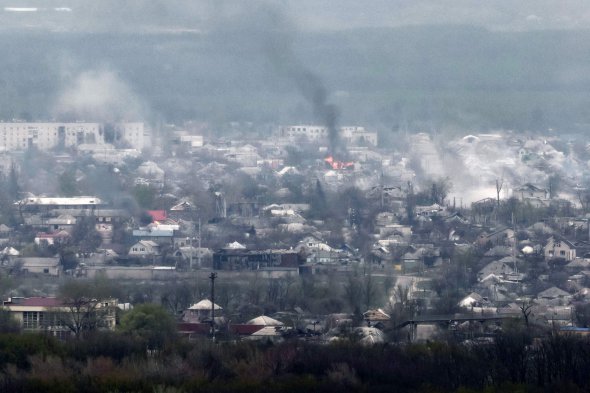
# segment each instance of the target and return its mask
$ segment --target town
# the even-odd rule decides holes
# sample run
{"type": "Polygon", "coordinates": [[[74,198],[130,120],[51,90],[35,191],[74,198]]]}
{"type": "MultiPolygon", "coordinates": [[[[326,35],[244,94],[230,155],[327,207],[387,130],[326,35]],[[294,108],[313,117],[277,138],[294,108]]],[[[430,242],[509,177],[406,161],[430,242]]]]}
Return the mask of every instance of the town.
{"type": "Polygon", "coordinates": [[[42,123],[17,121],[0,124],[2,183],[0,230],[2,246],[2,292],[5,308],[24,331],[46,331],[58,337],[78,336],[88,329],[116,329],[120,316],[142,303],[160,303],[176,321],[178,332],[190,338],[215,335],[217,339],[298,339],[320,342],[349,338],[352,331],[360,342],[417,342],[452,336],[459,340],[490,340],[510,321],[522,320],[527,328],[584,334],[589,333],[590,223],[588,214],[590,193],[584,176],[590,152],[583,138],[533,134],[479,133],[442,140],[436,134],[397,132],[394,143],[381,143],[378,133],[359,126],[339,128],[335,134],[327,127],[315,125],[275,126],[265,138],[240,131],[253,125],[231,124],[232,136],[217,137],[205,122],[155,128],[141,123],[42,123]],[[105,321],[73,324],[61,314],[80,299],[105,321]],[[101,298],[89,295],[100,282],[105,284],[101,298]],[[66,289],[77,286],[77,298],[66,289]]]}

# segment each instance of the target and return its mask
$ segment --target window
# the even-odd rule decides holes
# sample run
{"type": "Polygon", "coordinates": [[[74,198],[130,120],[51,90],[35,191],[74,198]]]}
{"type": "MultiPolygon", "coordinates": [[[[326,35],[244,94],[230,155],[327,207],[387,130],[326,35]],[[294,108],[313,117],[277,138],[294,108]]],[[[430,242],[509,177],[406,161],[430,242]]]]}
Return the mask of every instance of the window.
{"type": "Polygon", "coordinates": [[[560,256],[565,256],[565,251],[563,250],[560,251],[560,256]]]}
{"type": "Polygon", "coordinates": [[[23,328],[26,329],[36,329],[43,326],[44,324],[44,313],[42,312],[23,312],[23,328]]]}
{"type": "Polygon", "coordinates": [[[49,273],[49,269],[48,268],[44,268],[43,271],[43,273],[48,274],[49,273]]]}

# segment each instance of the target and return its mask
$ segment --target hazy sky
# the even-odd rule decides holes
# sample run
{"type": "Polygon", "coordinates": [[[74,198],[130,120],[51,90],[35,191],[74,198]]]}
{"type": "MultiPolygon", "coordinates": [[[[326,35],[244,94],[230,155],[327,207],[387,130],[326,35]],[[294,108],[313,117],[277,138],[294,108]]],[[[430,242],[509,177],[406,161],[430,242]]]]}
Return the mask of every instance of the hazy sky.
{"type": "Polygon", "coordinates": [[[497,30],[569,29],[590,28],[590,3],[586,0],[370,0],[363,1],[353,0],[169,0],[162,1],[149,0],[0,0],[0,25],[3,29],[18,27],[36,28],[40,27],[55,30],[132,30],[146,28],[180,28],[201,30],[220,16],[237,15],[245,9],[265,4],[282,10],[301,30],[341,29],[430,24],[464,24],[482,26],[497,30]],[[36,11],[26,8],[40,8],[36,11]]]}

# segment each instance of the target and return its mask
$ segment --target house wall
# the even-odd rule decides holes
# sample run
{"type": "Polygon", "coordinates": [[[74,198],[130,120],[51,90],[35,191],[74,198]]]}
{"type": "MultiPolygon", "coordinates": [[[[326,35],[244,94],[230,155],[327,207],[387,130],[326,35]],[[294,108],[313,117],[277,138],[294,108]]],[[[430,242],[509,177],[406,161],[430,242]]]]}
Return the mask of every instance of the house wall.
{"type": "Polygon", "coordinates": [[[568,261],[573,261],[576,257],[576,250],[572,248],[565,242],[555,241],[551,240],[547,245],[544,250],[546,259],[558,258],[562,258],[568,261]]]}
{"type": "Polygon", "coordinates": [[[60,275],[60,267],[58,266],[49,266],[29,265],[25,264],[22,266],[22,270],[28,272],[26,273],[35,274],[39,274],[51,276],[55,276],[56,277],[60,275]]]}

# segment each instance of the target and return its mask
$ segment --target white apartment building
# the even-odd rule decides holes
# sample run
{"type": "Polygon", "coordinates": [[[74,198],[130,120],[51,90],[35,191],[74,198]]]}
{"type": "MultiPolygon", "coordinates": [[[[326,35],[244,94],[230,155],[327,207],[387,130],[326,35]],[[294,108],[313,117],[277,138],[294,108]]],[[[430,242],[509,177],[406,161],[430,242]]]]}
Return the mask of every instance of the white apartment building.
{"type": "Polygon", "coordinates": [[[290,139],[294,139],[305,138],[311,141],[316,140],[324,139],[328,137],[329,133],[328,128],[323,126],[305,125],[296,125],[294,126],[287,126],[281,127],[281,135],[290,139]]]}
{"type": "Polygon", "coordinates": [[[119,123],[115,124],[115,129],[117,133],[117,141],[124,141],[128,143],[130,147],[141,151],[145,147],[149,145],[144,124],[143,122],[128,122],[124,123],[119,123]]]}
{"type": "MultiPolygon", "coordinates": [[[[46,150],[58,147],[71,147],[86,144],[101,145],[105,144],[104,126],[100,123],[67,123],[49,122],[45,123],[39,122],[8,122],[0,124],[0,150],[10,151],[23,150],[34,147],[40,150],[46,150]]],[[[114,125],[116,133],[115,141],[125,141],[133,147],[139,150],[143,149],[145,144],[145,129],[143,123],[138,122],[134,123],[118,123],[114,125]]]]}
{"type": "MultiPolygon", "coordinates": [[[[329,131],[327,127],[314,125],[293,125],[289,126],[280,126],[280,135],[291,140],[295,140],[304,138],[310,141],[327,140],[329,136],[329,131]]],[[[377,133],[366,131],[364,127],[354,126],[340,127],[340,139],[349,145],[368,144],[376,146],[378,142],[378,138],[377,133]]]]}

